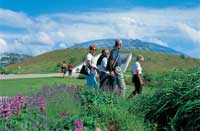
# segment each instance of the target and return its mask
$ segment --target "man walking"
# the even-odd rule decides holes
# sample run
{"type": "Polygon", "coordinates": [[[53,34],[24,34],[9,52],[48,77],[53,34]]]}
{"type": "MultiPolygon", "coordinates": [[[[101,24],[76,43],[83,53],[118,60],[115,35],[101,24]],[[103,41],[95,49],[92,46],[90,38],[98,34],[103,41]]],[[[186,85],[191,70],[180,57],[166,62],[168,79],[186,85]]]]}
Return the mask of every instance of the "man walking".
{"type": "Polygon", "coordinates": [[[110,71],[110,75],[114,77],[115,77],[117,86],[119,87],[120,91],[120,96],[121,94],[124,98],[125,94],[125,91],[126,87],[123,74],[121,67],[122,62],[121,57],[119,53],[119,49],[120,49],[122,45],[122,41],[121,39],[117,39],[116,38],[114,47],[111,51],[108,62],[108,70],[110,71]]]}

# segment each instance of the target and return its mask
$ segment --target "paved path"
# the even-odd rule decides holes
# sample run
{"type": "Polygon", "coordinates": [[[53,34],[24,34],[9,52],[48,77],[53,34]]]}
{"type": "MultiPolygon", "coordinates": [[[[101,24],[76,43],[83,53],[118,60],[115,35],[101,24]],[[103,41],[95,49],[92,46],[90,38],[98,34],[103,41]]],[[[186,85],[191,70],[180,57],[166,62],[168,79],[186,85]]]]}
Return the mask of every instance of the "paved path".
{"type": "MultiPolygon", "coordinates": [[[[62,74],[60,73],[52,73],[50,74],[14,74],[0,75],[0,80],[11,79],[28,78],[37,78],[52,77],[62,77],[62,74]]],[[[79,75],[79,73],[73,72],[72,75],[72,77],[77,78],[79,75]]],[[[65,76],[68,76],[68,74],[67,72],[65,76]]]]}
{"type": "Polygon", "coordinates": [[[14,74],[0,75],[0,80],[7,79],[11,79],[26,78],[35,78],[50,77],[61,77],[61,73],[53,73],[51,74],[14,74]]]}

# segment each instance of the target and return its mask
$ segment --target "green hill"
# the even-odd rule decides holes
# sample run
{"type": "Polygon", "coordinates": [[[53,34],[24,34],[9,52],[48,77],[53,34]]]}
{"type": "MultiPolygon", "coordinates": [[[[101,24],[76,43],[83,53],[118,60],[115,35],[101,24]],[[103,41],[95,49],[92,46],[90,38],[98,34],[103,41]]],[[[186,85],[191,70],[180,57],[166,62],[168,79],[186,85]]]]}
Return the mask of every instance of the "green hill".
{"type": "MultiPolygon", "coordinates": [[[[64,49],[62,50],[57,50],[49,52],[46,53],[35,57],[30,58],[12,65],[7,66],[7,70],[11,73],[53,73],[60,72],[60,65],[64,59],[66,63],[71,62],[75,65],[77,65],[84,61],[86,55],[88,51],[87,49],[64,49]]],[[[142,54],[145,58],[145,62],[143,64],[143,68],[145,73],[158,73],[167,72],[172,70],[175,68],[181,69],[185,69],[191,67],[196,66],[200,61],[199,59],[190,58],[183,55],[174,55],[158,53],[153,52],[137,51],[133,51],[132,54],[133,54],[133,58],[131,64],[129,65],[128,72],[130,72],[130,69],[131,65],[135,59],[135,58],[138,54],[142,54]]],[[[98,50],[99,53],[102,50],[98,50]]]]}

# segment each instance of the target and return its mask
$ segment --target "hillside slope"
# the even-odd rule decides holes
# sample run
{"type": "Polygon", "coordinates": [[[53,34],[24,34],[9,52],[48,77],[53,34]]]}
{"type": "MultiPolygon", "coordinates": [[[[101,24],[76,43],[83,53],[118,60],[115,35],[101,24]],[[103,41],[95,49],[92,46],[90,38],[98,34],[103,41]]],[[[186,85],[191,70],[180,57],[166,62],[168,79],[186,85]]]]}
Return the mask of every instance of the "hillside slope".
{"type": "MultiPolygon", "coordinates": [[[[160,45],[156,43],[154,43],[142,41],[138,39],[122,39],[123,42],[122,47],[129,50],[142,50],[146,51],[157,52],[171,54],[175,54],[179,55],[184,54],[173,49],[163,46],[160,45]]],[[[98,48],[112,48],[115,42],[115,39],[98,39],[100,40],[96,40],[80,43],[81,44],[76,44],[70,48],[87,48],[92,44],[96,44],[98,48]]]]}
{"type": "MultiPolygon", "coordinates": [[[[86,55],[88,51],[87,49],[64,49],[62,50],[57,50],[49,52],[17,63],[9,66],[6,68],[8,69],[10,73],[53,73],[60,72],[60,65],[64,59],[66,63],[71,62],[75,65],[77,65],[84,61],[86,55]]],[[[143,64],[144,72],[149,73],[160,73],[169,71],[175,69],[173,68],[185,69],[197,65],[197,63],[200,63],[199,59],[189,58],[188,58],[183,55],[174,55],[158,53],[145,51],[133,51],[132,54],[133,54],[133,58],[131,64],[132,64],[135,58],[138,54],[142,54],[144,56],[145,60],[143,64]]],[[[130,66],[132,65],[129,65],[128,72],[130,72],[130,66]]],[[[98,52],[102,51],[99,48],[98,52]]]]}

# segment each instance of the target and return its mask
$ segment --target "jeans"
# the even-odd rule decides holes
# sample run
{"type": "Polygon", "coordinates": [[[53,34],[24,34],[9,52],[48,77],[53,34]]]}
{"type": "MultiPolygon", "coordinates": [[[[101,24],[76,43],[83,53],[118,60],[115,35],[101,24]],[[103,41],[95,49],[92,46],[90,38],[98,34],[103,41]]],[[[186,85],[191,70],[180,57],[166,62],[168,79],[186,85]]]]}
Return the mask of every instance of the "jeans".
{"type": "Polygon", "coordinates": [[[87,87],[90,88],[95,88],[97,91],[99,88],[99,86],[96,80],[95,74],[97,73],[91,72],[87,77],[87,87]]]}
{"type": "Polygon", "coordinates": [[[121,94],[124,98],[125,97],[126,85],[124,79],[123,73],[120,66],[117,66],[115,69],[115,73],[116,83],[117,85],[120,89],[120,96],[121,94]]]}
{"type": "Polygon", "coordinates": [[[114,88],[114,84],[113,83],[114,79],[110,79],[112,78],[109,73],[102,71],[99,73],[100,79],[100,88],[103,90],[108,91],[112,91],[114,88]]]}

